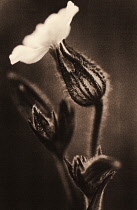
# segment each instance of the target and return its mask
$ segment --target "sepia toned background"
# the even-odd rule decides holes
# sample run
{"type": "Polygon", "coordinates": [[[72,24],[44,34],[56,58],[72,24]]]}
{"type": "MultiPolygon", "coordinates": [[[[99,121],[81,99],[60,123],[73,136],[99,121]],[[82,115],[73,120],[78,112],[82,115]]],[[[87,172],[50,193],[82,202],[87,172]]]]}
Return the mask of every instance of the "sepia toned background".
{"type": "MultiPolygon", "coordinates": [[[[18,112],[10,97],[10,90],[6,74],[11,71],[16,72],[28,79],[42,89],[52,102],[56,110],[61,99],[67,97],[67,93],[63,84],[57,73],[56,67],[53,58],[48,54],[40,61],[36,64],[28,65],[20,63],[11,66],[8,57],[14,47],[22,42],[24,36],[31,33],[34,29],[36,24],[42,22],[52,13],[56,12],[61,8],[66,7],[67,0],[50,1],[48,0],[1,0],[0,3],[0,209],[5,210],[11,209],[28,210],[34,209],[43,210],[66,210],[63,206],[65,202],[63,195],[63,191],[60,184],[60,179],[51,156],[43,147],[35,137],[25,121],[18,112]]],[[[71,32],[67,40],[68,44],[86,55],[97,62],[110,76],[111,84],[111,90],[108,97],[108,111],[104,120],[102,133],[100,140],[102,147],[104,153],[114,157],[122,162],[122,168],[108,186],[105,193],[104,202],[104,210],[133,210],[137,209],[137,148],[137,56],[137,0],[75,0],[74,3],[79,6],[80,10],[72,22],[72,27],[71,32]]],[[[77,154],[89,155],[90,136],[94,113],[93,108],[82,108],[72,102],[76,110],[76,127],[74,136],[71,144],[67,152],[67,156],[71,162],[73,156],[77,154]]],[[[74,209],[78,210],[76,203],[74,209]]]]}

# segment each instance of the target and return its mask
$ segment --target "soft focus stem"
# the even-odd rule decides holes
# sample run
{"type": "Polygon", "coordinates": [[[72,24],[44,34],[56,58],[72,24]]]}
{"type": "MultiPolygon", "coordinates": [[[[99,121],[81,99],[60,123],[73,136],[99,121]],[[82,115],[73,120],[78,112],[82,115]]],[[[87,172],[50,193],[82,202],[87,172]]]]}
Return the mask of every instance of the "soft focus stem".
{"type": "Polygon", "coordinates": [[[93,129],[92,137],[91,142],[91,150],[92,156],[95,156],[98,142],[98,139],[100,127],[102,117],[103,107],[103,102],[101,99],[95,106],[95,115],[93,129]]]}
{"type": "Polygon", "coordinates": [[[85,199],[83,195],[75,186],[69,174],[68,173],[68,169],[64,161],[61,157],[54,156],[54,160],[57,168],[61,179],[62,185],[64,188],[64,192],[66,196],[66,206],[68,206],[68,210],[72,209],[73,210],[79,209],[80,210],[85,209],[85,199]],[[81,203],[80,201],[81,199],[81,203]]]}
{"type": "Polygon", "coordinates": [[[59,158],[56,156],[54,156],[54,160],[59,174],[61,179],[62,185],[64,189],[64,191],[66,195],[66,199],[68,202],[69,208],[72,204],[72,202],[73,200],[71,191],[68,181],[65,171],[63,159],[59,158]]]}

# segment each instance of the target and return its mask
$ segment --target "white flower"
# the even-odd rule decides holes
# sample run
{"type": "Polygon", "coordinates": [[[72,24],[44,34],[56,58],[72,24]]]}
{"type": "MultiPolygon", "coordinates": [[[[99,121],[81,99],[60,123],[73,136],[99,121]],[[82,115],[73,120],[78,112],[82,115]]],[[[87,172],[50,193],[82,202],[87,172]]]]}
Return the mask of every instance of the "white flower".
{"type": "Polygon", "coordinates": [[[58,13],[52,14],[47,18],[43,24],[38,24],[35,29],[33,33],[25,37],[23,41],[23,45],[20,45],[14,48],[11,55],[9,57],[12,65],[20,61],[24,63],[29,64],[37,62],[48,52],[49,48],[54,46],[55,47],[59,45],[59,43],[61,43],[63,39],[66,39],[70,32],[70,24],[74,15],[79,11],[79,8],[76,6],[70,1],[69,1],[66,8],[61,9],[58,13]]]}

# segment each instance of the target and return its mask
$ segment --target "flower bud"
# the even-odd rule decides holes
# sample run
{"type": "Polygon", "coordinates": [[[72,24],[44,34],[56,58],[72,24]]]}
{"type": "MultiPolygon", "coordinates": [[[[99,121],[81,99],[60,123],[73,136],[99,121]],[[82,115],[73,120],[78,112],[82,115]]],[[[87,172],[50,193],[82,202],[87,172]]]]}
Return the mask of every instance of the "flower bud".
{"type": "Polygon", "coordinates": [[[60,158],[62,159],[64,154],[67,147],[70,142],[74,129],[74,113],[73,109],[68,107],[67,103],[63,100],[60,104],[60,109],[58,117],[58,119],[57,119],[53,110],[51,114],[50,113],[50,118],[43,114],[40,110],[36,105],[33,105],[32,110],[32,118],[29,122],[30,126],[38,137],[39,139],[42,143],[48,150],[56,155],[60,158]]]}
{"type": "Polygon", "coordinates": [[[93,198],[100,187],[101,186],[105,184],[106,185],[111,178],[112,180],[112,178],[116,172],[120,167],[120,163],[114,159],[110,157],[103,155],[96,155],[96,156],[92,158],[87,160],[85,157],[81,156],[75,156],[73,159],[73,161],[71,165],[66,159],[66,163],[68,167],[69,172],[76,184],[90,200],[93,198]]]}
{"type": "Polygon", "coordinates": [[[49,151],[53,153],[60,158],[62,158],[71,140],[73,134],[74,128],[74,112],[73,108],[69,106],[69,105],[66,101],[62,100],[59,106],[59,111],[58,115],[54,112],[53,107],[47,96],[35,85],[29,81],[14,73],[9,73],[8,77],[10,84],[11,95],[14,102],[18,109],[21,114],[29,124],[32,129],[41,142],[49,151]]]}
{"type": "Polygon", "coordinates": [[[64,42],[59,44],[61,45],[56,49],[56,57],[58,69],[61,74],[70,95],[73,100],[77,103],[82,106],[89,106],[98,103],[102,97],[105,93],[106,89],[106,83],[105,74],[102,69],[93,62],[90,61],[85,57],[71,48],[64,42]]]}
{"type": "Polygon", "coordinates": [[[32,124],[35,130],[38,131],[39,135],[40,135],[44,138],[48,140],[54,139],[53,138],[55,135],[56,130],[55,115],[53,111],[50,118],[49,118],[44,115],[38,108],[36,105],[33,105],[32,110],[32,124]]]}

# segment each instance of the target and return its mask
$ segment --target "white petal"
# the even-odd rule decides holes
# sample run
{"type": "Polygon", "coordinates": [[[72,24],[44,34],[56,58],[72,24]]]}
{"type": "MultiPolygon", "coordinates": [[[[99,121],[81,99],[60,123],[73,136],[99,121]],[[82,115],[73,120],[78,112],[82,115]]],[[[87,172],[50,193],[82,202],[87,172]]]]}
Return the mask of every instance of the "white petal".
{"type": "Polygon", "coordinates": [[[79,8],[76,6],[70,0],[67,4],[67,7],[60,10],[59,11],[57,14],[53,14],[48,17],[45,21],[44,24],[38,24],[36,27],[35,31],[31,34],[25,37],[23,41],[23,44],[26,46],[34,48],[41,47],[47,47],[51,45],[57,45],[64,39],[66,39],[70,32],[70,24],[74,15],[78,12],[79,8]]]}
{"type": "Polygon", "coordinates": [[[12,53],[9,57],[12,65],[20,61],[27,64],[30,64],[38,62],[43,56],[47,53],[48,49],[44,48],[35,49],[21,45],[18,46],[13,49],[12,53]]]}
{"type": "Polygon", "coordinates": [[[33,33],[25,37],[23,41],[23,45],[20,45],[15,48],[14,49],[12,53],[9,57],[12,65],[20,61],[28,64],[37,62],[38,61],[46,54],[51,46],[55,46],[59,44],[63,39],[66,39],[69,34],[71,29],[70,24],[74,15],[78,12],[79,8],[76,6],[70,1],[69,1],[66,8],[61,9],[57,14],[53,14],[48,17],[43,24],[38,24],[35,29],[33,33]]]}
{"type": "Polygon", "coordinates": [[[23,41],[23,45],[36,49],[36,48],[40,48],[44,46],[43,45],[45,46],[43,47],[49,48],[51,44],[47,38],[49,37],[47,35],[46,37],[45,28],[44,29],[45,25],[43,24],[38,24],[36,27],[35,31],[31,34],[26,36],[23,41]],[[45,44],[43,44],[43,41],[41,40],[44,40],[45,44]]]}
{"type": "Polygon", "coordinates": [[[79,10],[80,9],[76,6],[75,6],[73,2],[69,1],[67,4],[67,10],[68,24],[70,24],[72,20],[72,19],[76,14],[79,10]]]}

